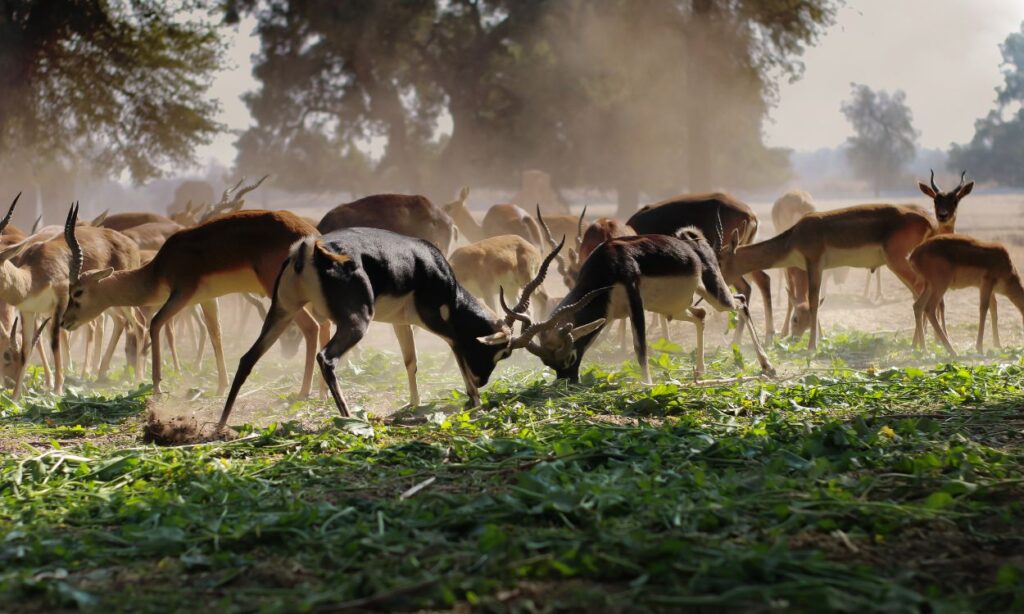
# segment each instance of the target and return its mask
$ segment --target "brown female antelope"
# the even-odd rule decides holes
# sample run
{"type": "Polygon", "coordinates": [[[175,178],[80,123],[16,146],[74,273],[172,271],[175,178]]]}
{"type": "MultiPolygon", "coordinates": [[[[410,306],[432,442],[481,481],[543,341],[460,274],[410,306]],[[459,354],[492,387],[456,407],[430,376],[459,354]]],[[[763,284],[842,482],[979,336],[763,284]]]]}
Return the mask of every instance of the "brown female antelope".
{"type": "Polygon", "coordinates": [[[457,236],[452,219],[442,210],[425,197],[417,195],[379,194],[365,197],[349,203],[339,205],[325,215],[316,227],[320,234],[326,234],[343,228],[366,227],[388,230],[396,233],[429,241],[444,253],[448,253],[457,236]]]}
{"type": "MultiPolygon", "coordinates": [[[[1024,289],[1006,247],[999,243],[979,240],[968,236],[955,234],[943,234],[927,239],[910,254],[910,264],[924,281],[924,289],[914,304],[915,322],[914,347],[924,346],[925,316],[930,321],[937,336],[951,355],[957,356],[944,325],[939,321],[939,308],[946,290],[951,289],[978,287],[980,292],[979,321],[976,343],[977,352],[982,352],[986,314],[997,293],[1005,296],[1024,314],[1024,289]]],[[[997,315],[992,311],[994,343],[998,348],[997,315]]]]}
{"type": "MultiPolygon", "coordinates": [[[[759,224],[758,219],[750,207],[727,194],[719,193],[677,196],[676,197],[643,207],[626,222],[638,235],[653,234],[676,235],[683,227],[695,227],[710,241],[715,250],[719,250],[728,237],[737,234],[741,245],[751,244],[756,236],[759,224]]],[[[766,337],[769,343],[774,336],[774,325],[770,278],[761,270],[746,271],[741,275],[722,270],[726,281],[735,287],[745,298],[745,304],[749,305],[752,288],[743,275],[750,275],[758,286],[764,302],[766,337]]],[[[735,332],[734,342],[739,342],[743,327],[742,322],[735,332]]],[[[746,316],[741,313],[740,320],[746,316]]]]}
{"type": "MultiPolygon", "coordinates": [[[[59,323],[67,303],[69,284],[69,247],[62,236],[44,242],[32,243],[30,239],[0,250],[0,299],[18,308],[22,315],[22,350],[32,347],[36,316],[42,313],[52,319],[50,339],[54,363],[54,389],[59,395],[62,391],[64,378],[62,344],[59,323]],[[10,261],[16,257],[15,265],[10,261]]],[[[93,267],[105,267],[111,270],[122,270],[138,266],[139,260],[138,248],[131,240],[117,232],[106,228],[84,227],[78,229],[82,236],[84,249],[83,258],[93,267]]],[[[12,354],[12,361],[4,365],[5,374],[15,381],[14,396],[20,395],[28,351],[22,351],[19,356],[12,354]]],[[[73,226],[77,211],[77,205],[72,205],[66,226],[73,226]]],[[[122,322],[126,315],[121,314],[114,319],[122,322]]],[[[95,315],[82,322],[91,321],[95,315]]]]}
{"type": "MultiPolygon", "coordinates": [[[[270,310],[257,341],[242,357],[218,425],[225,426],[238,392],[258,360],[273,344],[302,306],[310,305],[319,318],[329,318],[338,326],[335,334],[316,357],[340,414],[348,416],[348,408],[334,372],[336,361],[360,341],[371,321],[390,322],[399,338],[408,376],[412,403],[418,403],[415,379],[416,358],[411,326],[423,327],[444,339],[451,346],[464,380],[471,404],[480,405],[478,388],[487,382],[496,364],[526,344],[549,323],[537,324],[515,337],[511,329],[514,318],[500,319],[460,286],[443,254],[431,243],[379,229],[350,227],[318,238],[308,237],[294,245],[275,282],[270,310]]],[[[545,258],[537,275],[523,290],[524,299],[516,306],[517,314],[528,309],[530,293],[540,286],[554,253],[545,258]]],[[[565,306],[566,312],[577,307],[565,306]]]]}
{"type": "MultiPolygon", "coordinates": [[[[543,259],[541,253],[534,244],[517,235],[502,235],[492,237],[455,249],[447,259],[458,282],[469,292],[480,299],[492,310],[496,310],[499,290],[518,291],[535,278],[543,259]]],[[[548,311],[548,296],[542,286],[534,292],[539,299],[535,307],[538,319],[548,311]]]]}
{"type": "MultiPolygon", "coordinates": [[[[703,337],[705,310],[693,306],[694,295],[700,296],[718,311],[746,309],[741,296],[733,297],[719,269],[714,251],[697,229],[681,229],[680,237],[664,235],[644,235],[615,238],[600,244],[583,264],[576,284],[550,316],[550,322],[539,333],[537,341],[527,344],[527,349],[555,371],[557,377],[578,381],[580,365],[584,354],[607,320],[629,317],[633,329],[634,347],[645,384],[651,382],[647,356],[645,310],[692,322],[697,330],[697,340],[695,373],[698,377],[704,372],[703,337]],[[578,305],[589,298],[586,305],[570,310],[565,307],[578,305]]],[[[747,323],[762,369],[770,374],[773,370],[747,319],[747,323]]],[[[507,315],[523,322],[525,329],[533,328],[521,309],[510,309],[502,303],[507,315]]]]}
{"type": "MultiPolygon", "coordinates": [[[[76,242],[81,229],[71,226],[68,243],[72,246],[74,271],[84,271],[72,282],[69,305],[60,324],[71,331],[113,306],[135,306],[162,305],[150,321],[149,330],[154,390],[160,393],[161,371],[161,353],[160,334],[164,326],[177,314],[192,304],[200,303],[217,362],[220,394],[227,385],[216,298],[228,294],[247,292],[270,295],[277,275],[291,245],[302,238],[317,234],[315,229],[290,212],[283,211],[243,210],[216,216],[200,225],[182,230],[169,237],[151,261],[143,266],[122,271],[81,264],[82,252],[76,242]]],[[[306,362],[300,395],[308,395],[312,377],[312,366],[317,346],[318,324],[303,310],[295,318],[306,338],[306,362]]]]}
{"type": "MultiPolygon", "coordinates": [[[[788,267],[782,270],[784,283],[782,285],[787,293],[787,309],[781,333],[783,337],[799,337],[810,328],[810,310],[808,302],[808,288],[806,274],[797,267],[788,267]]],[[[809,194],[800,190],[793,190],[786,193],[774,202],[771,214],[776,234],[781,233],[791,227],[801,218],[816,211],[809,194]]]]}
{"type": "Polygon", "coordinates": [[[156,213],[146,212],[126,212],[108,215],[98,223],[93,223],[92,225],[108,228],[122,232],[130,228],[134,228],[145,224],[164,223],[175,223],[170,218],[156,213]]]}
{"type": "Polygon", "coordinates": [[[478,223],[469,210],[466,204],[469,194],[469,187],[463,187],[457,200],[447,204],[444,208],[446,212],[469,241],[476,242],[487,238],[504,235],[517,235],[541,248],[542,241],[537,224],[524,209],[514,204],[496,204],[489,208],[485,215],[482,223],[478,223]]]}
{"type": "Polygon", "coordinates": [[[917,297],[923,283],[910,266],[907,257],[921,242],[935,234],[935,225],[927,215],[914,207],[887,205],[863,205],[846,208],[808,214],[787,230],[766,241],[750,245],[742,245],[738,231],[734,231],[730,242],[719,254],[722,270],[727,278],[774,268],[795,267],[805,271],[809,289],[811,332],[808,348],[813,351],[816,347],[818,332],[818,312],[823,271],[836,267],[873,268],[887,265],[917,297]]]}

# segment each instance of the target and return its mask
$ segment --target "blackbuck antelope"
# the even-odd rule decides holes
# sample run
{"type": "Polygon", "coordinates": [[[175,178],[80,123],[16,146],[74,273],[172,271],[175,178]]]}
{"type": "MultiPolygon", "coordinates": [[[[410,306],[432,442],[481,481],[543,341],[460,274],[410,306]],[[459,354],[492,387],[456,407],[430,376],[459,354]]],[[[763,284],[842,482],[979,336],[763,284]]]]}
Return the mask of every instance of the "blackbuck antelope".
{"type": "MultiPolygon", "coordinates": [[[[1024,315],[1024,289],[1019,276],[1004,245],[957,234],[942,234],[926,240],[910,254],[910,264],[924,281],[924,288],[914,304],[915,324],[914,347],[924,346],[925,328],[924,318],[927,317],[939,339],[951,355],[956,355],[944,325],[938,317],[944,293],[949,289],[976,287],[980,290],[979,321],[975,350],[982,353],[986,314],[997,293],[1007,297],[1024,315]]],[[[996,346],[1000,345],[997,327],[997,314],[992,310],[993,341],[996,346]]]]}
{"type": "MultiPolygon", "coordinates": [[[[443,254],[429,242],[378,229],[353,227],[316,238],[311,236],[293,245],[276,281],[271,306],[258,338],[240,361],[219,424],[225,426],[239,390],[262,355],[272,346],[298,311],[309,304],[318,318],[329,318],[338,326],[334,335],[316,357],[340,414],[348,416],[348,407],[335,376],[335,362],[362,339],[371,321],[392,323],[399,340],[409,380],[411,403],[418,404],[415,346],[411,326],[423,327],[444,339],[451,346],[464,380],[470,403],[480,405],[478,388],[487,382],[496,364],[516,349],[527,346],[531,337],[552,324],[545,322],[529,327],[517,337],[512,332],[513,317],[502,320],[460,286],[443,254]]],[[[523,290],[523,298],[516,307],[517,315],[528,308],[530,294],[539,287],[555,254],[548,254],[535,277],[523,290]]]]}
{"type": "Polygon", "coordinates": [[[955,232],[955,226],[958,206],[963,198],[970,194],[974,186],[974,181],[965,183],[966,171],[962,172],[959,185],[948,192],[943,192],[936,184],[934,180],[934,170],[931,171],[929,186],[920,181],[918,184],[920,191],[933,200],[935,216],[938,221],[938,232],[943,234],[955,232]]]}
{"type": "MultiPolygon", "coordinates": [[[[518,291],[536,277],[543,259],[541,252],[534,244],[518,235],[498,235],[453,250],[448,260],[458,282],[473,295],[481,299],[491,310],[497,310],[499,290],[518,291]]],[[[538,319],[547,313],[549,299],[543,286],[536,289],[535,313],[538,319]]]]}
{"type": "MultiPolygon", "coordinates": [[[[751,244],[756,237],[759,225],[758,218],[749,206],[725,193],[712,193],[680,196],[643,207],[626,222],[638,235],[653,234],[676,235],[682,228],[693,227],[699,230],[711,243],[715,250],[719,250],[729,236],[737,234],[741,245],[751,244]]],[[[770,342],[774,335],[774,325],[770,277],[761,270],[751,270],[739,275],[723,270],[726,281],[735,287],[744,296],[745,304],[749,306],[752,288],[743,276],[749,275],[760,290],[764,303],[766,339],[770,342]]],[[[735,333],[734,342],[739,342],[742,333],[744,313],[740,313],[740,324],[735,333]]]]}
{"type": "Polygon", "coordinates": [[[447,255],[457,236],[452,219],[423,195],[379,194],[365,197],[349,203],[339,205],[324,215],[317,227],[321,235],[345,228],[362,227],[383,229],[407,236],[427,240],[447,255]]]}
{"type": "MultiPolygon", "coordinates": [[[[271,296],[276,277],[291,245],[302,238],[318,234],[314,228],[290,212],[283,211],[244,210],[216,216],[204,223],[178,232],[168,238],[150,262],[142,266],[122,271],[81,263],[82,254],[77,238],[82,229],[72,226],[67,241],[72,247],[72,270],[83,271],[72,283],[67,310],[61,324],[70,331],[114,306],[161,306],[150,321],[149,330],[154,390],[161,393],[161,353],[160,334],[164,326],[177,314],[187,307],[197,303],[201,306],[207,330],[214,348],[219,378],[219,394],[228,384],[221,342],[217,297],[229,294],[248,292],[271,296]]],[[[306,361],[300,395],[309,395],[319,326],[306,311],[300,311],[295,318],[306,339],[306,361]]]]}
{"type": "MultiPolygon", "coordinates": [[[[270,175],[265,175],[256,182],[243,187],[245,179],[243,176],[235,185],[225,189],[219,202],[211,204],[203,204],[193,207],[190,200],[185,209],[171,216],[169,220],[187,227],[202,223],[218,215],[234,212],[242,209],[245,203],[244,198],[247,194],[258,188],[270,175]]],[[[152,220],[156,221],[166,221],[164,220],[152,220]]]]}
{"type": "Polygon", "coordinates": [[[158,250],[169,237],[185,227],[173,221],[166,222],[151,222],[129,227],[121,231],[124,235],[130,238],[143,250],[158,250]]]}
{"type": "Polygon", "coordinates": [[[461,232],[469,241],[474,242],[501,235],[517,235],[539,247],[543,246],[539,228],[527,211],[514,204],[497,204],[490,207],[485,214],[482,223],[478,223],[469,210],[466,202],[469,195],[469,187],[462,187],[458,199],[445,205],[445,212],[450,216],[461,232]]]}
{"type": "Polygon", "coordinates": [[[818,336],[818,312],[823,271],[842,266],[873,269],[883,265],[888,266],[916,297],[922,286],[920,278],[909,265],[908,256],[921,242],[935,234],[935,225],[925,213],[914,207],[887,205],[863,205],[808,214],[787,230],[766,241],[749,245],[742,245],[739,231],[734,231],[729,242],[718,256],[726,279],[751,272],[776,268],[795,267],[806,272],[810,311],[810,333],[809,349],[815,350],[818,336]]]}
{"type": "MultiPolygon", "coordinates": [[[[694,323],[697,330],[697,341],[695,374],[699,377],[704,372],[703,339],[705,310],[693,305],[694,295],[699,296],[718,311],[742,309],[746,312],[745,298],[732,296],[718,266],[715,252],[697,228],[684,228],[678,237],[663,235],[644,235],[615,238],[600,244],[583,264],[576,285],[555,309],[535,342],[527,343],[527,349],[537,356],[561,378],[578,381],[580,365],[584,354],[607,320],[629,317],[633,330],[634,346],[644,382],[651,383],[647,356],[645,310],[694,323]]],[[[770,374],[774,371],[754,333],[748,317],[747,323],[762,369],[770,374]]],[[[520,309],[510,309],[502,302],[508,317],[520,320],[527,331],[534,326],[520,309]]]]}
{"type": "MultiPolygon", "coordinates": [[[[61,334],[59,323],[68,300],[69,285],[72,272],[69,266],[70,248],[62,236],[47,241],[34,243],[29,239],[0,251],[0,299],[16,307],[22,315],[22,352],[12,355],[12,361],[4,365],[5,375],[15,382],[13,394],[16,398],[20,393],[28,356],[27,349],[32,347],[36,333],[36,316],[41,315],[52,320],[50,341],[54,363],[54,390],[59,394],[63,391],[64,371],[61,334]]],[[[82,257],[90,266],[122,270],[137,267],[139,263],[139,250],[131,240],[114,230],[88,226],[78,229],[82,236],[82,257]]],[[[77,217],[77,205],[72,205],[65,228],[73,227],[77,217]]],[[[115,322],[122,326],[127,325],[127,314],[115,314],[115,322]]],[[[91,321],[92,316],[82,323],[91,321]]]]}

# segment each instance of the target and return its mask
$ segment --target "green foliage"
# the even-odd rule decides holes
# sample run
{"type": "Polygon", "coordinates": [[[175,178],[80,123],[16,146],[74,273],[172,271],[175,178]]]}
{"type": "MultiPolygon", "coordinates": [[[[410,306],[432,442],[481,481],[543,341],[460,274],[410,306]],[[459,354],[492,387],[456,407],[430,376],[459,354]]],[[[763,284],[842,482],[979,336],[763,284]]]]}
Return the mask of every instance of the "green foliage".
{"type": "MultiPolygon", "coordinates": [[[[519,168],[543,168],[562,185],[585,185],[636,193],[642,185],[653,192],[678,191],[680,170],[693,160],[708,162],[715,184],[746,185],[770,183],[784,178],[789,165],[785,152],[764,148],[760,128],[778,77],[799,75],[797,58],[833,18],[835,3],[830,0],[790,2],[701,2],[699,7],[664,1],[648,3],[639,11],[635,2],[469,1],[393,1],[334,3],[288,0],[236,0],[228,4],[229,20],[249,11],[258,19],[262,48],[254,70],[263,87],[246,98],[257,124],[240,138],[239,167],[286,166],[292,187],[435,190],[443,192],[458,184],[507,185],[516,182],[519,168]],[[355,143],[382,137],[386,144],[382,160],[373,165],[358,153],[355,143]],[[452,121],[452,135],[438,138],[436,126],[445,115],[452,121]]],[[[711,177],[691,177],[690,183],[710,181],[711,177]]]]}
{"type": "Polygon", "coordinates": [[[855,174],[870,183],[877,197],[882,188],[891,187],[898,184],[903,178],[904,167],[914,158],[918,133],[912,124],[912,114],[906,103],[905,94],[901,89],[891,94],[883,90],[875,91],[863,84],[851,84],[852,92],[850,98],[842,104],[841,110],[854,129],[854,135],[847,139],[847,158],[855,174]]]}
{"type": "MultiPolygon", "coordinates": [[[[4,405],[0,442],[24,441],[0,460],[0,608],[184,609],[202,603],[229,610],[374,609],[532,609],[658,610],[683,608],[895,611],[1010,610],[1024,607],[1024,573],[1018,555],[1024,545],[1024,446],[1018,402],[1024,392],[1024,367],[1018,355],[1007,354],[999,364],[854,370],[844,367],[817,369],[786,380],[696,386],[685,382],[692,361],[664,342],[654,360],[661,384],[641,387],[632,371],[587,370],[582,387],[549,382],[517,369],[485,390],[483,409],[468,412],[451,405],[423,420],[336,420],[324,405],[320,426],[309,430],[290,424],[242,428],[239,441],[167,449],[118,439],[138,430],[146,391],[106,400],[71,398],[50,410],[4,405]],[[101,411],[83,413],[79,436],[59,432],[84,403],[110,409],[109,420],[96,420],[101,411]],[[18,429],[56,414],[52,427],[40,423],[29,444],[18,429]]],[[[833,335],[828,352],[851,363],[895,352],[908,359],[905,346],[879,347],[871,335],[833,335]]],[[[375,353],[368,362],[344,375],[370,391],[402,378],[399,364],[375,353]]],[[[802,350],[775,346],[775,359],[783,371],[803,368],[802,350]]],[[[731,349],[710,357],[709,372],[736,372],[731,349]]]]}
{"type": "Polygon", "coordinates": [[[39,166],[54,165],[66,170],[81,169],[101,174],[127,173],[137,182],[159,175],[162,166],[192,162],[195,146],[207,143],[221,127],[214,120],[219,105],[207,97],[210,77],[222,65],[222,47],[212,22],[197,17],[207,3],[196,0],[155,1],[151,0],[67,1],[9,0],[0,5],[0,154],[6,173],[21,180],[42,172],[39,166]]]}
{"type": "Polygon", "coordinates": [[[1024,22],[1019,32],[1011,33],[1000,47],[1003,57],[1004,84],[997,89],[996,109],[975,122],[976,133],[971,142],[965,145],[954,144],[950,150],[949,163],[951,169],[969,169],[978,180],[996,182],[1004,185],[1018,187],[1024,186],[1024,22]]]}

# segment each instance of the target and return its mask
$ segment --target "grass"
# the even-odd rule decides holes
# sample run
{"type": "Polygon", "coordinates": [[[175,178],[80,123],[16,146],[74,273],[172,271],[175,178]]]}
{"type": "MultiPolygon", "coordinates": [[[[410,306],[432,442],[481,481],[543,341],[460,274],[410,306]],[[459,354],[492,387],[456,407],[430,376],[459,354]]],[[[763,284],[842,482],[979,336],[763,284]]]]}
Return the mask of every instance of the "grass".
{"type": "MultiPolygon", "coordinates": [[[[0,439],[7,442],[0,460],[0,610],[57,608],[140,611],[196,608],[265,611],[448,608],[527,611],[588,608],[601,610],[766,609],[889,611],[1024,609],[1024,361],[1013,350],[976,358],[984,363],[921,367],[931,359],[881,335],[834,334],[812,361],[800,347],[774,346],[773,358],[790,378],[708,386],[690,385],[692,361],[681,349],[662,343],[652,360],[656,386],[639,386],[635,365],[586,371],[582,387],[555,382],[526,360],[487,388],[482,410],[462,411],[460,393],[386,419],[338,419],[316,400],[318,424],[283,422],[260,428],[242,425],[237,441],[177,448],[145,447],[139,440],[149,389],[126,390],[110,396],[31,397],[23,407],[1,400],[0,439]]],[[[405,380],[395,357],[372,353],[345,376],[346,385],[367,395],[405,380]]],[[[754,371],[739,355],[723,350],[709,360],[709,378],[754,371]]],[[[439,359],[420,372],[427,380],[445,373],[439,359]]]]}

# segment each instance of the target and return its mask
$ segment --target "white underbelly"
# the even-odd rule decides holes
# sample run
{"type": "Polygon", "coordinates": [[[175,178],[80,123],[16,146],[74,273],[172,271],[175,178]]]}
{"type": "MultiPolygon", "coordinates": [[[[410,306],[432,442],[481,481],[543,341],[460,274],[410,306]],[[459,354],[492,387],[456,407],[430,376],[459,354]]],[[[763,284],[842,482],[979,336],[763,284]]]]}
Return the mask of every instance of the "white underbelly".
{"type": "Polygon", "coordinates": [[[868,246],[853,248],[827,248],[822,263],[823,269],[829,269],[844,266],[858,268],[874,268],[884,265],[886,261],[885,253],[881,245],[873,244],[868,246]]]}
{"type": "Polygon", "coordinates": [[[34,295],[29,297],[16,306],[19,310],[34,313],[52,313],[56,307],[57,303],[56,295],[52,287],[47,287],[46,289],[34,295]]]}
{"type": "Polygon", "coordinates": [[[415,307],[414,294],[411,292],[404,295],[397,296],[389,295],[377,296],[374,305],[374,321],[395,324],[403,324],[424,326],[415,307]]]}
{"type": "Polygon", "coordinates": [[[213,299],[222,296],[238,293],[255,293],[263,295],[264,291],[254,271],[248,268],[205,276],[201,281],[192,301],[197,303],[213,299]]]}
{"type": "MultiPolygon", "coordinates": [[[[671,318],[680,318],[693,303],[694,295],[698,285],[698,278],[689,276],[642,277],[640,284],[640,292],[645,310],[665,315],[671,318]]],[[[629,317],[629,304],[625,287],[621,284],[617,284],[612,288],[608,313],[610,319],[629,317]]]]}

